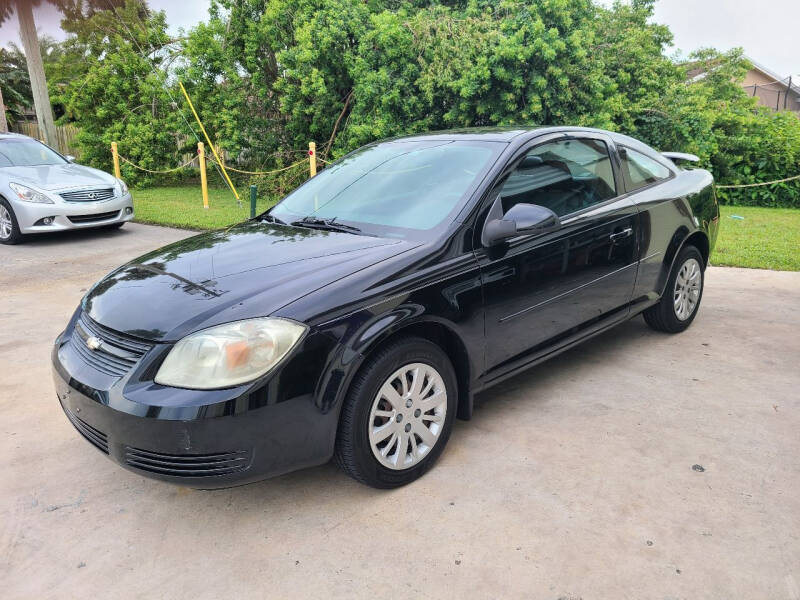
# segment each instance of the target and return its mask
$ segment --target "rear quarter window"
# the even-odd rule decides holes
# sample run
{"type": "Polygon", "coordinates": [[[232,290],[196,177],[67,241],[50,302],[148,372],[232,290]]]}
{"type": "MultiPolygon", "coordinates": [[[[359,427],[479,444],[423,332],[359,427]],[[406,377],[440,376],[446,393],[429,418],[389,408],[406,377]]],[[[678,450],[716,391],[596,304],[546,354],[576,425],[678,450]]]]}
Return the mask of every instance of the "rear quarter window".
{"type": "Polygon", "coordinates": [[[622,164],[622,173],[625,180],[627,191],[631,192],[670,178],[673,172],[670,169],[656,160],[648,156],[641,152],[625,147],[620,147],[620,156],[622,164]]]}

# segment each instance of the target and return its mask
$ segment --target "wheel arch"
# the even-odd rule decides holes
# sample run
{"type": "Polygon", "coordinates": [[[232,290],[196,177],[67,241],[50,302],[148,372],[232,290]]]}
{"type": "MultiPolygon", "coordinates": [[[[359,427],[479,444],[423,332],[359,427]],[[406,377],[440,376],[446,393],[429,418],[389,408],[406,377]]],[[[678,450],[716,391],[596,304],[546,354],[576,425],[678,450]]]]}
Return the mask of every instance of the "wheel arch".
{"type": "Polygon", "coordinates": [[[705,269],[708,265],[710,253],[710,243],[708,235],[703,230],[697,230],[686,237],[681,246],[680,250],[688,245],[693,245],[699,250],[703,258],[703,268],[705,269]]]}
{"type": "Polygon", "coordinates": [[[440,347],[446,353],[454,368],[458,387],[458,405],[457,416],[467,421],[472,415],[472,378],[476,370],[471,360],[467,346],[462,338],[456,331],[454,326],[432,315],[424,315],[412,310],[398,310],[374,320],[369,320],[358,328],[359,333],[351,336],[350,342],[345,345],[337,363],[341,371],[341,376],[327,381],[322,387],[321,394],[329,399],[323,403],[341,413],[341,409],[357,373],[363,368],[368,359],[383,348],[405,337],[417,337],[428,340],[440,347]],[[416,312],[417,318],[409,318],[416,312]]]}
{"type": "Polygon", "coordinates": [[[458,388],[458,407],[457,416],[462,419],[467,420],[471,417],[472,410],[471,379],[472,370],[467,347],[459,335],[450,327],[438,320],[424,320],[408,323],[388,332],[373,344],[365,358],[372,354],[404,337],[416,337],[428,340],[441,348],[449,358],[455,371],[458,388]]]}
{"type": "Polygon", "coordinates": [[[657,289],[660,297],[663,293],[670,274],[674,266],[675,261],[680,252],[688,245],[692,245],[698,248],[703,258],[703,270],[707,267],[710,254],[710,242],[707,233],[701,229],[697,229],[691,232],[689,232],[687,227],[683,226],[677,230],[673,236],[663,263],[657,289]]]}
{"type": "Polygon", "coordinates": [[[4,194],[0,190],[0,204],[4,205],[8,209],[12,227],[11,235],[9,239],[10,241],[1,242],[4,244],[8,243],[13,244],[19,243],[24,239],[24,235],[20,232],[19,221],[15,209],[11,201],[6,198],[6,194],[4,194]],[[17,230],[17,234],[16,239],[14,236],[14,226],[17,230]]]}

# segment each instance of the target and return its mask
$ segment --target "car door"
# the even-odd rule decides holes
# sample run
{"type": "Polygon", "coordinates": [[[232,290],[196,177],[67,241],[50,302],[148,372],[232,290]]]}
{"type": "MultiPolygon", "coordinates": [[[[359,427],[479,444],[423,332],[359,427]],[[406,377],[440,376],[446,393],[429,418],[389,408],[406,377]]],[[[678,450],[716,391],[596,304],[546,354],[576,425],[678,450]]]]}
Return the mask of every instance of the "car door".
{"type": "Polygon", "coordinates": [[[627,317],[636,277],[637,208],[630,200],[619,197],[623,192],[612,142],[608,136],[554,134],[534,143],[515,156],[486,199],[487,206],[500,194],[504,213],[518,201],[549,207],[561,218],[561,227],[556,231],[538,235],[521,235],[496,246],[486,247],[476,243],[484,296],[486,345],[485,352],[488,379],[521,366],[584,334],[627,317]]]}

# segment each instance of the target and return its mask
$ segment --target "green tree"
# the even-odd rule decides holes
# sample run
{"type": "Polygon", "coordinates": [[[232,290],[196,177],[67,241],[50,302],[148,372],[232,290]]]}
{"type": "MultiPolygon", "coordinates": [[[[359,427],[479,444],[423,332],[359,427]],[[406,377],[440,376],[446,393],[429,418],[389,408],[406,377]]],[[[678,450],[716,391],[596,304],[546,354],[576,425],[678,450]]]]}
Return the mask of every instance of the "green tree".
{"type": "MultiPolygon", "coordinates": [[[[640,109],[655,103],[661,92],[683,74],[662,52],[672,39],[667,27],[649,24],[654,1],[644,0],[602,8],[587,0],[548,0],[544,1],[474,0],[457,2],[325,0],[290,2],[286,0],[220,0],[211,7],[217,47],[228,52],[228,64],[236,65],[250,91],[248,106],[269,115],[271,134],[255,136],[259,141],[268,139],[271,149],[301,148],[308,139],[318,140],[324,153],[333,147],[338,155],[372,139],[427,129],[506,124],[581,124],[633,131],[640,109]]],[[[200,27],[189,36],[204,40],[202,46],[209,47],[206,28],[200,27]]],[[[250,137],[240,129],[238,145],[250,137]]],[[[194,51],[195,59],[204,64],[208,60],[194,51]]],[[[223,75],[228,85],[237,78],[223,75]]]]}
{"type": "Polygon", "coordinates": [[[655,0],[634,0],[629,3],[616,0],[610,8],[598,7],[593,23],[594,41],[590,49],[591,58],[606,77],[607,95],[605,105],[613,123],[612,129],[635,134],[637,120],[643,111],[659,105],[661,97],[668,88],[685,81],[685,70],[667,57],[666,52],[672,42],[672,35],[667,26],[652,23],[655,0]]]}
{"type": "MultiPolygon", "coordinates": [[[[179,133],[186,131],[170,92],[168,74],[162,67],[172,54],[175,42],[167,34],[164,12],[152,12],[142,0],[128,0],[122,7],[94,11],[89,15],[63,21],[62,27],[75,37],[76,48],[84,55],[85,75],[67,83],[60,95],[66,111],[66,118],[76,123],[80,129],[77,141],[81,149],[82,160],[100,168],[108,169],[111,161],[110,146],[112,141],[118,141],[121,154],[136,163],[150,169],[158,169],[176,164],[180,156],[179,133]]],[[[147,180],[147,176],[124,165],[125,177],[133,181],[147,180]]]]}
{"type": "Polygon", "coordinates": [[[613,114],[608,111],[607,100],[614,90],[601,62],[590,54],[595,40],[594,20],[599,9],[588,0],[531,2],[477,1],[443,4],[380,2],[363,3],[352,0],[328,0],[306,15],[300,7],[291,29],[292,36],[277,53],[277,60],[284,69],[284,76],[275,81],[289,134],[296,139],[334,139],[340,153],[371,139],[422,129],[521,123],[555,124],[560,123],[613,126],[613,114]]]}
{"type": "Polygon", "coordinates": [[[9,49],[0,48],[0,90],[5,106],[5,111],[11,122],[19,119],[25,108],[31,106],[32,101],[29,77],[23,54],[13,47],[9,49]]]}
{"type": "Polygon", "coordinates": [[[50,101],[39,42],[33,15],[33,7],[40,4],[42,0],[0,0],[0,24],[11,17],[12,13],[16,12],[19,22],[19,33],[25,52],[31,92],[39,126],[48,144],[55,146],[56,142],[54,118],[50,101]]]}
{"type": "MultiPolygon", "coordinates": [[[[774,111],[757,105],[756,100],[746,94],[741,84],[750,66],[739,48],[723,54],[707,48],[695,53],[682,69],[683,75],[680,81],[666,87],[657,104],[641,111],[636,123],[636,133],[658,149],[690,152],[699,155],[702,165],[712,171],[719,185],[751,184],[776,180],[800,173],[800,120],[792,113],[774,111]]],[[[775,185],[732,190],[720,189],[718,194],[722,202],[779,206],[800,206],[800,182],[794,181],[775,185]]]]}
{"type": "Polygon", "coordinates": [[[197,25],[182,43],[180,64],[176,68],[176,76],[185,83],[204,125],[217,144],[246,164],[254,168],[268,167],[280,145],[280,114],[272,97],[254,84],[254,74],[247,69],[247,58],[235,32],[231,32],[230,21],[222,18],[213,4],[209,22],[197,25]]]}
{"type": "MultiPolygon", "coordinates": [[[[47,69],[54,97],[81,129],[80,140],[88,160],[107,169],[110,141],[119,140],[123,155],[146,167],[159,169],[177,165],[182,152],[194,150],[193,124],[175,87],[178,78],[185,83],[211,136],[240,167],[256,169],[280,168],[297,160],[310,139],[317,142],[322,158],[335,157],[374,139],[424,130],[490,125],[559,124],[596,126],[636,135],[660,149],[695,152],[721,183],[751,182],[798,173],[798,118],[758,108],[739,85],[748,65],[740,53],[698,52],[690,65],[678,65],[665,55],[673,37],[667,28],[653,22],[654,0],[633,0],[600,7],[589,0],[454,0],[434,3],[426,0],[212,0],[208,19],[177,40],[168,37],[163,14],[150,11],[143,0],[129,0],[121,7],[107,8],[101,0],[73,1],[63,9],[70,38],[55,51],[47,69]],[[687,83],[690,67],[706,74],[687,83]]],[[[726,202],[798,202],[799,184],[720,193],[726,202]]],[[[292,185],[301,171],[290,171],[266,179],[276,195],[292,185]]],[[[147,177],[128,169],[128,177],[147,177]]]]}

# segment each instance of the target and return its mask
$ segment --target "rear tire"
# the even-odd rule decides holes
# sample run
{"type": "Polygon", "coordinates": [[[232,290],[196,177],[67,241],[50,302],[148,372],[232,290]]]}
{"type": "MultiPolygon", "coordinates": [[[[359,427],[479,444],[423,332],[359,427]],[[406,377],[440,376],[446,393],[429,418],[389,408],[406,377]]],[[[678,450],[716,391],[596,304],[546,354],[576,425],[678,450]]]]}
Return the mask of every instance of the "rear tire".
{"type": "Polygon", "coordinates": [[[20,231],[18,223],[12,207],[4,198],[0,198],[0,243],[8,245],[18,244],[24,240],[24,236],[20,231]]]}
{"type": "Polygon", "coordinates": [[[691,325],[699,309],[704,285],[704,261],[701,253],[696,247],[689,245],[681,250],[675,260],[663,294],[659,302],[643,312],[644,319],[649,326],[655,330],[670,333],[678,333],[683,331],[691,325]]]}
{"type": "Polygon", "coordinates": [[[454,369],[446,354],[436,344],[421,338],[404,338],[386,347],[370,357],[355,377],[351,385],[341,413],[334,458],[343,471],[361,483],[378,488],[395,488],[411,482],[422,476],[436,461],[447,443],[457,411],[457,382],[454,369]]]}

